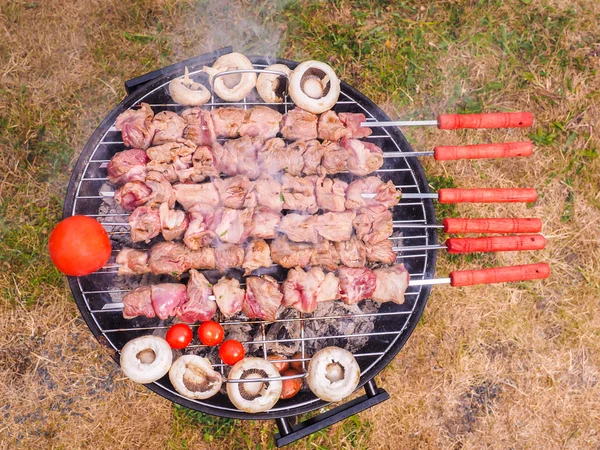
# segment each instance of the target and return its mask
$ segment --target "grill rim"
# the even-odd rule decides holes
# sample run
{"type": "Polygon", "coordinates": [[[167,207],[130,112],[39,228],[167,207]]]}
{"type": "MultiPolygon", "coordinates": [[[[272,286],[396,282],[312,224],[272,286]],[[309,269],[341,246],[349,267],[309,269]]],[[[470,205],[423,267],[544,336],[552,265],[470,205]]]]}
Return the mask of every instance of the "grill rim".
{"type": "MultiPolygon", "coordinates": [[[[90,159],[81,157],[86,154],[90,155],[114,123],[118,115],[138,102],[141,98],[170,80],[180,76],[184,63],[192,71],[203,65],[211,64],[221,54],[217,51],[181,62],[154,72],[162,74],[134,88],[100,123],[83,148],[74,167],[67,189],[63,211],[63,219],[71,216],[79,187],[90,159]]],[[[151,383],[144,386],[172,402],[200,412],[220,417],[251,420],[271,420],[284,417],[291,417],[317,410],[332,403],[320,400],[299,406],[290,406],[289,410],[268,411],[256,414],[227,410],[196,403],[176,394],[168,388],[157,383],[151,383]]],[[[418,324],[431,293],[432,285],[425,285],[421,287],[422,296],[408,320],[404,330],[400,332],[395,342],[370,369],[366,375],[361,377],[357,390],[373,379],[394,359],[404,346],[418,324]]],[[[102,346],[110,349],[111,357],[119,364],[119,356],[105,340],[104,336],[91,312],[87,309],[78,277],[67,277],[70,288],[78,308],[90,330],[102,346]]],[[[355,88],[341,80],[341,91],[348,94],[359,104],[380,121],[389,121],[387,114],[375,103],[355,88]]],[[[409,158],[408,164],[413,171],[421,192],[429,194],[430,190],[423,168],[417,158],[409,158]]],[[[300,63],[282,58],[270,58],[254,55],[247,57],[255,64],[267,64],[282,63],[293,69],[300,63]]],[[[392,127],[387,130],[392,140],[404,151],[415,152],[398,127],[392,127]]],[[[427,262],[423,277],[425,279],[434,277],[438,251],[430,249],[427,253],[427,262]]],[[[426,214],[432,219],[430,224],[436,224],[434,204],[431,199],[423,199],[422,203],[426,214]]],[[[426,231],[430,234],[431,241],[437,243],[437,230],[432,228],[426,231]]]]}

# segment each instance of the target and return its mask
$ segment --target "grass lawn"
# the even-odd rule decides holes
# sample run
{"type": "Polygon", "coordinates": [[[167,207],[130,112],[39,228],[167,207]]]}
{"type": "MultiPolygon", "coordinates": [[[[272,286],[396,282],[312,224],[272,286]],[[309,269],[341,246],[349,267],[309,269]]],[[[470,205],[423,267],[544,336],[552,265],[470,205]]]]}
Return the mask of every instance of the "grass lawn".
{"type": "Polygon", "coordinates": [[[294,445],[293,449],[540,448],[598,448],[600,444],[600,159],[600,3],[596,0],[541,0],[417,2],[325,1],[137,1],[10,0],[0,3],[0,329],[0,448],[272,449],[273,422],[221,420],[180,408],[126,379],[90,333],[77,310],[62,276],[54,269],[46,254],[46,238],[60,217],[70,171],[86,141],[101,120],[124,96],[124,80],[224,45],[249,54],[270,54],[298,60],[315,59],[327,61],[342,78],[375,100],[392,117],[427,119],[446,112],[532,111],[536,119],[532,129],[466,131],[406,130],[413,148],[425,150],[440,145],[529,140],[536,144],[533,158],[438,163],[423,159],[432,187],[536,187],[541,197],[534,205],[467,205],[439,208],[437,217],[538,217],[543,220],[547,249],[533,253],[504,253],[473,257],[440,255],[437,271],[442,277],[453,269],[549,262],[553,276],[545,281],[461,288],[435,287],[421,322],[402,352],[377,379],[391,394],[391,400],[294,445]]]}

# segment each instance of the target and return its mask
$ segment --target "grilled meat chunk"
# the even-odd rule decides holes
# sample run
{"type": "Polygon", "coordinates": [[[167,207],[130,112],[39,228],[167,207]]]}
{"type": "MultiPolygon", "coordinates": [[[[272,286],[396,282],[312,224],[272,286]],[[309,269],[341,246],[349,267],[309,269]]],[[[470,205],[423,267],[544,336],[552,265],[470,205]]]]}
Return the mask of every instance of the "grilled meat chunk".
{"type": "Polygon", "coordinates": [[[156,314],[152,305],[152,286],[141,286],[134,289],[127,293],[123,298],[123,317],[126,319],[131,319],[135,317],[142,316],[150,318],[154,318],[156,314]]]}
{"type": "Polygon", "coordinates": [[[343,181],[336,178],[327,178],[322,175],[318,180],[316,184],[315,192],[318,206],[325,211],[340,212],[345,211],[346,191],[348,184],[343,181]]]}
{"type": "Polygon", "coordinates": [[[308,313],[314,312],[317,306],[317,295],[319,286],[326,277],[320,268],[314,267],[305,272],[301,267],[294,267],[288,271],[287,277],[282,286],[283,298],[282,305],[288,307],[293,307],[301,312],[308,313]]]}
{"type": "Polygon", "coordinates": [[[348,136],[349,132],[344,125],[335,112],[330,110],[321,114],[318,121],[318,138],[322,140],[337,141],[348,136]]]}
{"type": "Polygon", "coordinates": [[[402,263],[388,268],[377,269],[373,271],[376,276],[376,287],[371,297],[374,301],[381,302],[393,302],[399,304],[403,304],[405,299],[404,295],[409,283],[410,276],[402,263]]]}
{"type": "Polygon", "coordinates": [[[346,128],[348,132],[348,138],[360,139],[372,135],[372,129],[367,127],[363,127],[359,124],[366,121],[365,115],[361,113],[339,113],[338,117],[343,124],[346,128]]]}
{"type": "Polygon", "coordinates": [[[289,164],[288,156],[286,150],[286,145],[283,139],[274,137],[266,141],[257,153],[257,161],[261,171],[268,174],[276,174],[283,171],[289,164]]]}
{"type": "Polygon", "coordinates": [[[175,192],[177,202],[187,211],[196,203],[205,203],[215,207],[219,205],[220,201],[218,192],[213,183],[204,183],[200,184],[176,184],[172,186],[175,192]]]}
{"type": "Polygon", "coordinates": [[[155,161],[150,160],[146,165],[146,169],[149,171],[153,171],[161,173],[165,179],[171,183],[173,183],[179,180],[178,171],[176,171],[175,166],[171,163],[162,163],[155,161]]]}
{"type": "Polygon", "coordinates": [[[145,204],[152,193],[152,188],[142,181],[135,180],[126,183],[115,191],[114,198],[115,202],[121,205],[123,209],[132,211],[137,207],[145,204]]]}
{"type": "Polygon", "coordinates": [[[379,178],[375,176],[371,176],[363,179],[356,180],[349,184],[346,194],[346,209],[356,209],[364,206],[380,204],[388,209],[398,204],[400,199],[401,194],[400,190],[397,190],[393,182],[389,181],[385,183],[379,178]],[[364,198],[361,194],[376,194],[374,198],[364,198]]]}
{"type": "Polygon", "coordinates": [[[315,228],[319,235],[325,239],[335,242],[348,241],[352,235],[353,229],[352,222],[357,214],[353,211],[345,211],[343,212],[329,212],[316,216],[317,218],[315,228]]]}
{"type": "Polygon", "coordinates": [[[283,197],[281,192],[282,184],[267,174],[262,174],[254,183],[254,191],[256,196],[257,204],[279,212],[283,209],[283,197]]]}
{"type": "Polygon", "coordinates": [[[397,256],[393,249],[393,240],[386,239],[381,241],[374,244],[366,245],[367,256],[367,260],[370,262],[382,263],[387,264],[393,264],[396,260],[397,256]]]}
{"type": "Polygon", "coordinates": [[[213,182],[219,194],[223,206],[234,209],[249,208],[255,207],[257,203],[255,194],[253,191],[253,183],[244,175],[239,175],[223,179],[217,177],[213,182]]]}
{"type": "Polygon", "coordinates": [[[188,248],[184,245],[180,243],[170,242],[161,242],[152,246],[149,252],[148,266],[153,274],[171,274],[169,275],[177,276],[184,272],[189,268],[186,261],[188,253],[188,248]]]}
{"type": "Polygon", "coordinates": [[[145,184],[152,189],[152,193],[147,197],[145,204],[148,206],[159,206],[163,203],[167,203],[170,208],[174,206],[176,199],[176,194],[170,182],[169,183],[161,173],[150,171],[147,175],[145,184]]]}
{"type": "Polygon", "coordinates": [[[352,236],[349,240],[335,243],[335,247],[340,257],[341,263],[346,266],[356,268],[364,267],[366,263],[366,248],[364,243],[355,236],[352,236]]]}
{"type": "Polygon", "coordinates": [[[216,237],[216,231],[217,221],[222,210],[219,209],[215,210],[210,205],[202,203],[197,203],[189,209],[190,222],[184,237],[184,242],[191,250],[197,250],[203,247],[210,246],[216,237]]]}
{"type": "Polygon", "coordinates": [[[216,135],[228,138],[233,138],[238,137],[240,127],[244,121],[245,113],[244,109],[232,107],[222,107],[211,110],[211,117],[213,122],[216,135]]]}
{"type": "Polygon", "coordinates": [[[121,185],[134,180],[140,181],[144,181],[146,176],[147,170],[146,165],[148,161],[148,157],[145,151],[140,149],[131,149],[116,153],[111,159],[107,166],[108,180],[115,185],[121,185]]]}
{"type": "Polygon", "coordinates": [[[173,164],[173,168],[179,181],[184,182],[190,181],[195,182],[201,182],[210,177],[217,177],[219,174],[214,165],[214,161],[211,148],[207,146],[201,146],[196,148],[193,154],[175,160],[173,164]]]}
{"type": "Polygon", "coordinates": [[[145,206],[138,206],[128,218],[128,222],[130,226],[130,231],[132,242],[139,242],[144,241],[148,243],[153,238],[157,236],[161,233],[161,222],[158,210],[145,206]]]}
{"type": "Polygon", "coordinates": [[[245,290],[241,288],[238,280],[230,278],[222,277],[213,287],[213,292],[220,312],[226,317],[230,317],[241,311],[245,296],[245,290]]]}
{"type": "Polygon", "coordinates": [[[257,160],[257,152],[263,145],[263,141],[261,137],[251,138],[247,135],[238,139],[227,140],[223,145],[213,145],[213,153],[216,169],[220,172],[232,176],[240,174],[246,175],[253,180],[259,177],[261,172],[257,160]]]}
{"type": "Polygon", "coordinates": [[[317,302],[330,301],[340,299],[341,297],[339,282],[338,278],[331,272],[326,274],[324,280],[320,282],[319,288],[317,294],[317,302]]]}
{"type": "Polygon", "coordinates": [[[273,264],[271,257],[269,245],[262,239],[251,240],[245,250],[245,254],[242,266],[245,270],[244,276],[248,276],[253,271],[261,267],[268,268],[273,264]]]}
{"type": "Polygon", "coordinates": [[[278,228],[280,232],[285,234],[291,242],[301,242],[318,243],[319,237],[315,226],[319,216],[311,215],[304,215],[291,213],[282,217],[278,228]]]}
{"type": "Polygon", "coordinates": [[[190,277],[187,286],[187,301],[180,303],[176,310],[176,315],[184,322],[192,323],[210,320],[216,312],[217,308],[217,303],[208,297],[212,294],[211,286],[207,279],[198,271],[192,269],[189,271],[190,277]]]}
{"type": "Polygon", "coordinates": [[[322,144],[323,155],[321,164],[328,174],[334,174],[346,171],[348,166],[348,161],[350,157],[348,150],[340,145],[336,142],[326,142],[322,144]]]}
{"type": "Polygon", "coordinates": [[[391,211],[381,204],[368,205],[357,210],[357,214],[353,222],[353,224],[357,237],[369,245],[374,245],[389,238],[393,232],[393,220],[391,211]]]}
{"type": "Polygon", "coordinates": [[[373,271],[365,267],[359,268],[340,267],[338,271],[338,275],[340,283],[341,297],[345,304],[354,304],[364,299],[370,298],[375,290],[376,286],[376,276],[373,271]]]}
{"type": "Polygon", "coordinates": [[[310,214],[316,213],[318,209],[315,193],[316,176],[297,177],[287,174],[283,174],[282,179],[282,194],[284,198],[284,209],[300,211],[304,211],[310,214]]]}
{"type": "Polygon", "coordinates": [[[277,311],[282,302],[283,296],[279,289],[279,285],[275,279],[268,275],[264,275],[259,277],[248,277],[246,280],[246,295],[243,304],[242,309],[245,315],[249,318],[254,318],[263,319],[269,321],[276,321],[277,311]]]}
{"type": "Polygon", "coordinates": [[[215,232],[220,240],[225,243],[238,244],[242,243],[251,234],[251,226],[254,209],[252,208],[236,209],[224,208],[222,213],[221,220],[217,226],[215,232]]]}
{"type": "Polygon", "coordinates": [[[244,250],[240,245],[230,244],[223,244],[215,247],[215,256],[216,266],[220,273],[226,273],[230,269],[242,266],[244,259],[244,250]]]}
{"type": "Polygon", "coordinates": [[[184,212],[179,210],[170,209],[167,203],[162,203],[159,208],[159,214],[161,230],[164,239],[168,241],[181,239],[184,235],[189,225],[188,215],[184,212]]]}
{"type": "Polygon", "coordinates": [[[316,175],[321,167],[321,163],[324,151],[322,146],[318,140],[311,140],[306,142],[306,146],[303,155],[302,155],[304,163],[302,170],[303,175],[316,175]]]}
{"type": "Polygon", "coordinates": [[[372,173],[382,167],[383,163],[383,151],[377,146],[373,144],[355,139],[349,139],[345,138],[341,140],[342,146],[348,150],[349,156],[347,168],[351,173],[362,176],[372,173]]]}
{"type": "Polygon", "coordinates": [[[275,110],[268,107],[260,106],[256,106],[245,111],[243,122],[238,131],[240,136],[261,137],[264,139],[268,139],[276,136],[279,131],[282,118],[282,114],[275,110]]]}
{"type": "Polygon", "coordinates": [[[186,126],[183,133],[183,137],[193,142],[199,146],[211,146],[216,139],[216,135],[210,111],[204,110],[197,107],[184,110],[181,114],[182,118],[185,120],[186,126]]]}
{"type": "Polygon", "coordinates": [[[320,266],[327,270],[332,271],[336,270],[340,262],[340,256],[335,247],[334,243],[327,240],[320,240],[315,246],[310,258],[309,262],[311,266],[320,266]]]}
{"type": "Polygon", "coordinates": [[[285,150],[285,154],[287,158],[286,164],[283,168],[283,170],[291,175],[297,176],[301,176],[303,172],[303,168],[305,164],[303,156],[307,148],[307,145],[305,141],[295,141],[287,146],[285,150]]]}
{"type": "Polygon", "coordinates": [[[122,276],[144,274],[150,272],[150,268],[148,266],[148,259],[149,257],[148,252],[127,248],[123,248],[118,254],[116,258],[116,262],[119,266],[118,271],[118,275],[122,276]]]}
{"type": "Polygon", "coordinates": [[[208,247],[204,247],[197,250],[191,250],[187,249],[185,260],[185,264],[187,269],[209,270],[214,270],[216,267],[216,253],[214,248],[208,247]]]}
{"type": "Polygon", "coordinates": [[[299,108],[295,108],[283,115],[281,126],[281,133],[285,139],[292,140],[309,140],[317,138],[317,116],[299,108]]]}
{"type": "Polygon", "coordinates": [[[177,160],[193,154],[196,149],[196,145],[192,142],[184,139],[177,139],[176,141],[168,142],[148,148],[147,153],[149,159],[158,163],[172,163],[177,160]]]}
{"type": "Polygon", "coordinates": [[[124,144],[128,147],[142,149],[147,149],[150,145],[153,139],[155,132],[155,126],[153,122],[154,113],[147,103],[141,103],[141,108],[137,110],[130,109],[123,112],[117,117],[115,125],[116,130],[121,131],[124,144]]]}
{"type": "Polygon", "coordinates": [[[163,111],[156,114],[153,119],[153,123],[155,127],[155,133],[152,141],[152,145],[159,145],[168,142],[174,141],[182,137],[186,124],[184,119],[176,113],[171,111],[163,111]]]}
{"type": "Polygon", "coordinates": [[[308,266],[313,252],[313,248],[312,244],[302,243],[296,243],[291,241],[285,236],[279,236],[271,242],[271,257],[274,263],[278,264],[285,268],[291,268],[296,266],[303,267],[308,266]]]}
{"type": "Polygon", "coordinates": [[[151,296],[152,306],[156,314],[156,316],[163,320],[175,315],[179,305],[185,303],[189,300],[186,285],[177,283],[163,283],[151,286],[151,296]]]}
{"type": "Polygon", "coordinates": [[[276,230],[280,223],[281,217],[279,212],[264,206],[255,207],[252,217],[249,233],[250,236],[262,239],[271,239],[275,238],[276,230]]]}

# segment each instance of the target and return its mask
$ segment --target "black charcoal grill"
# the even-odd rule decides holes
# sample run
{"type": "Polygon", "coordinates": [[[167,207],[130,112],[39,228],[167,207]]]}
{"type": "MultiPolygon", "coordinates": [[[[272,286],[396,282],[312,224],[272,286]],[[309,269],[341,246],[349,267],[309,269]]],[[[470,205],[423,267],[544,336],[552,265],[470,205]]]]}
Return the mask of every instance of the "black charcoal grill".
{"type": "MultiPolygon", "coordinates": [[[[353,352],[361,368],[360,386],[366,394],[301,423],[295,423],[295,417],[328,406],[306,389],[291,399],[279,401],[272,410],[258,414],[248,414],[236,409],[223,392],[205,401],[187,399],[174,390],[167,376],[157,382],[147,385],[149,389],[174,402],[197,411],[222,417],[242,419],[276,419],[279,430],[276,440],[278,446],[287,444],[390,398],[385,390],[376,386],[374,378],[399,352],[413,331],[424,309],[432,286],[425,280],[421,285],[408,287],[405,304],[362,302],[352,307],[345,306],[340,302],[324,311],[320,307],[314,314],[302,314],[294,310],[287,310],[275,324],[245,318],[220,320],[228,337],[242,336],[248,355],[267,357],[267,352],[300,350],[304,364],[308,362],[312,353],[327,345],[341,346],[353,352]]],[[[141,284],[165,281],[169,278],[146,275],[129,279],[118,277],[114,259],[121,247],[149,248],[130,244],[127,218],[129,214],[118,207],[110,195],[102,194],[114,190],[106,178],[106,164],[115,153],[125,149],[120,133],[114,127],[117,115],[146,101],[156,113],[163,110],[181,111],[186,108],[171,102],[167,87],[169,81],[184,74],[184,66],[188,67],[191,75],[200,71],[204,65],[211,65],[219,55],[231,52],[231,48],[225,48],[145,75],[125,83],[128,95],[101,123],[84,148],[70,180],[63,214],[64,218],[78,214],[97,218],[110,234],[113,247],[113,255],[106,267],[88,276],[68,278],[72,293],[84,319],[99,342],[110,350],[117,363],[120,349],[131,339],[148,334],[164,335],[171,322],[145,318],[123,319],[121,310],[110,306],[120,302],[125,293],[141,284]]],[[[394,225],[403,225],[394,230],[395,247],[400,247],[397,261],[405,264],[413,281],[433,279],[436,256],[436,249],[423,250],[424,246],[437,244],[436,230],[422,225],[435,225],[434,203],[429,199],[403,199],[393,210],[394,225]],[[406,228],[407,224],[415,224],[415,228],[406,228]]],[[[429,193],[429,187],[418,158],[386,157],[384,165],[376,174],[385,181],[390,180],[405,193],[429,193]]],[[[369,120],[386,121],[390,119],[374,103],[354,88],[342,81],[340,98],[334,109],[338,112],[363,112],[369,120]]],[[[368,139],[387,152],[413,152],[412,148],[397,128],[376,128],[368,139]]],[[[216,349],[203,346],[195,339],[185,351],[205,356],[226,376],[229,370],[219,358],[216,349]]],[[[215,108],[226,104],[246,108],[263,103],[254,90],[242,103],[225,103],[214,96],[205,108],[215,108]]],[[[277,62],[295,68],[296,61],[260,57],[249,57],[257,69],[277,62]]],[[[283,113],[294,106],[289,99],[283,103],[269,105],[283,113]]],[[[280,280],[285,279],[285,270],[276,267],[272,274],[280,280]]],[[[204,272],[210,282],[216,282],[218,273],[204,272]]]]}

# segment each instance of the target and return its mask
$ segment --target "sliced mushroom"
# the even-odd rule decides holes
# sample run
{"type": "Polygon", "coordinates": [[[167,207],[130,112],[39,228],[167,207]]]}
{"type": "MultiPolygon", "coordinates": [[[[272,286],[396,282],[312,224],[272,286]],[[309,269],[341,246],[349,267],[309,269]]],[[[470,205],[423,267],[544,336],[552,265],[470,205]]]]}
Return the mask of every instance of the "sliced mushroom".
{"type": "Polygon", "coordinates": [[[287,77],[278,74],[266,73],[261,73],[258,77],[256,87],[261,98],[267,103],[282,103],[288,83],[288,79],[292,71],[285,65],[281,64],[274,64],[267,67],[265,70],[275,71],[285,73],[287,77]]]}
{"type": "Polygon", "coordinates": [[[222,384],[222,376],[218,372],[214,371],[209,360],[196,355],[183,355],[174,362],[169,371],[169,377],[175,389],[182,395],[188,398],[195,399],[206,399],[211,397],[218,393],[222,384]]]}
{"type": "Polygon", "coordinates": [[[214,78],[216,75],[223,72],[234,70],[252,69],[254,68],[250,60],[242,54],[233,52],[220,57],[216,60],[212,67],[203,67],[203,71],[209,74],[214,93],[224,100],[229,101],[241,101],[255,87],[257,78],[255,73],[248,73],[225,75],[214,78]]]}
{"type": "Polygon", "coordinates": [[[185,73],[183,77],[176,78],[169,83],[169,92],[172,98],[176,103],[189,106],[200,106],[208,102],[211,96],[210,91],[203,85],[192,80],[189,76],[188,68],[185,66],[185,73]]]}
{"type": "Polygon", "coordinates": [[[312,392],[318,397],[323,400],[332,402],[339,401],[350,395],[356,388],[360,379],[360,369],[353,355],[348,351],[341,348],[332,346],[324,348],[315,354],[309,362],[308,371],[307,382],[312,392]]]}
{"type": "Polygon", "coordinates": [[[125,375],[133,381],[144,384],[153,382],[161,378],[169,371],[172,361],[172,352],[171,348],[165,339],[152,335],[136,338],[126,343],[121,351],[120,364],[125,375]]]}
{"type": "Polygon", "coordinates": [[[250,413],[262,412],[271,409],[280,397],[282,390],[282,381],[249,381],[254,379],[280,377],[279,373],[273,364],[265,359],[253,357],[249,357],[243,359],[234,365],[231,370],[228,379],[233,380],[239,379],[244,380],[250,380],[247,382],[227,382],[227,392],[230,400],[238,409],[250,413]]]}
{"type": "Polygon", "coordinates": [[[299,107],[314,114],[319,114],[332,108],[336,103],[340,94],[340,83],[338,78],[331,67],[324,63],[316,61],[307,61],[298,65],[291,75],[288,90],[290,96],[295,104],[299,107]]]}

